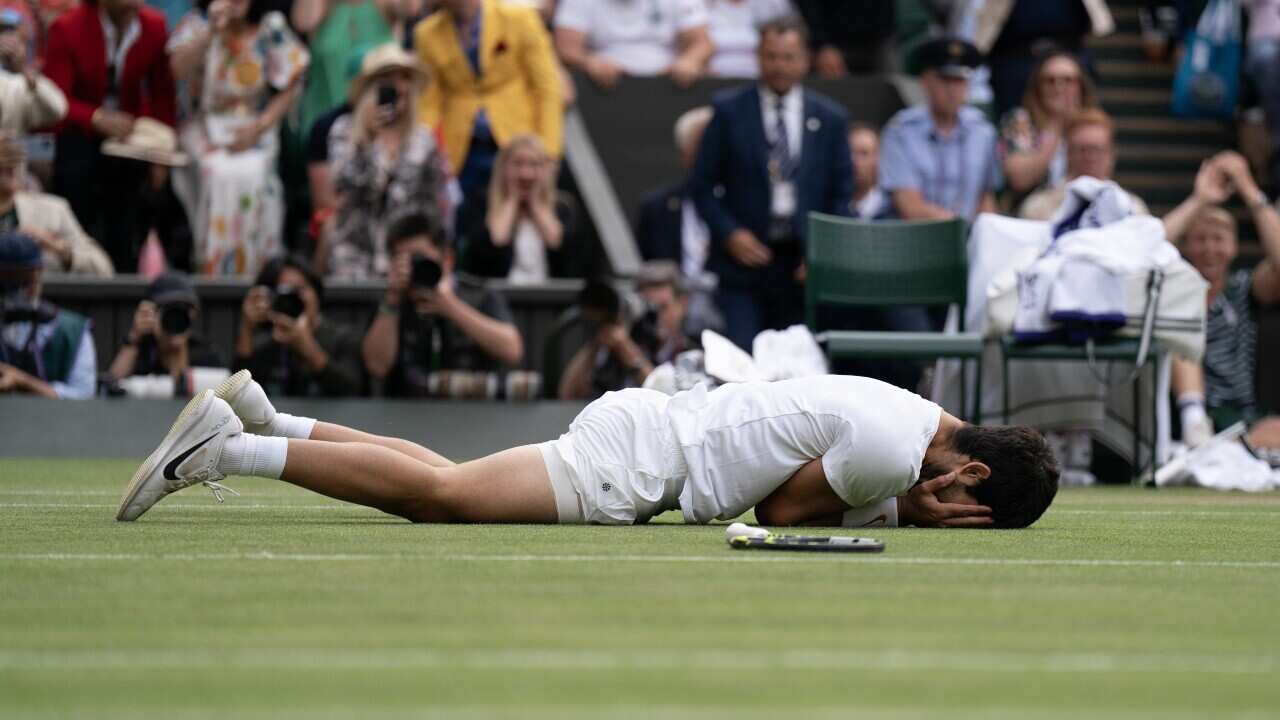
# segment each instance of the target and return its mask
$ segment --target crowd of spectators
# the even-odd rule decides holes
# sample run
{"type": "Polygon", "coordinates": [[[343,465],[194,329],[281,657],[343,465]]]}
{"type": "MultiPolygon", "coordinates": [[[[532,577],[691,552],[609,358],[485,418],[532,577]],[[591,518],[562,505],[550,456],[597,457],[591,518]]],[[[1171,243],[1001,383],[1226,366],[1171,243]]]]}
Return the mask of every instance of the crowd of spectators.
{"type": "MultiPolygon", "coordinates": [[[[138,271],[153,239],[171,270],[155,279],[103,378],[128,392],[137,377],[160,377],[179,394],[199,380],[193,369],[248,367],[274,393],[309,396],[386,395],[476,397],[525,396],[533,385],[516,372],[527,352],[506,299],[485,278],[527,284],[587,275],[584,210],[562,189],[563,119],[579,77],[608,91],[631,77],[662,76],[681,89],[704,77],[739,78],[744,83],[676,119],[673,135],[684,173],[640,202],[634,233],[644,266],[631,303],[610,284],[590,282],[579,300],[589,335],[549,394],[578,399],[641,383],[653,367],[697,346],[701,328],[716,328],[748,351],[756,333],[802,321],[806,217],[813,210],[868,220],[962,218],[999,211],[1041,221],[1053,215],[1075,177],[1113,178],[1117,154],[1114,123],[1101,106],[1085,38],[1113,31],[1114,22],[1103,0],[956,0],[925,3],[939,35],[903,55],[894,38],[900,3],[873,0],[341,0],[84,0],[0,10],[0,280],[5,289],[0,391],[86,398],[99,379],[87,320],[41,300],[42,272],[104,276],[138,271]],[[878,126],[850,122],[848,109],[805,85],[808,80],[901,70],[917,75],[924,100],[878,126]],[[180,271],[253,279],[242,305],[233,348],[213,348],[199,337],[200,301],[180,271]],[[329,281],[385,281],[386,293],[371,323],[356,327],[325,315],[325,284],[329,281]],[[974,90],[989,82],[991,106],[976,106],[974,90]],[[54,141],[52,157],[34,157],[42,137],[54,141]]],[[[1205,162],[1192,197],[1165,220],[1171,236],[1210,282],[1209,356],[1203,368],[1183,364],[1175,382],[1189,425],[1206,416],[1252,415],[1252,335],[1239,332],[1259,305],[1275,302],[1280,222],[1241,156],[1225,153],[1205,162]],[[1237,220],[1219,207],[1235,194],[1247,206],[1267,256],[1252,274],[1234,272],[1237,220]]],[[[1280,116],[1280,1],[1251,0],[1247,61],[1273,136],[1280,116]]],[[[936,326],[936,317],[891,313],[868,322],[899,330],[936,326]]],[[[1280,151],[1260,185],[1276,188],[1280,151]]]]}

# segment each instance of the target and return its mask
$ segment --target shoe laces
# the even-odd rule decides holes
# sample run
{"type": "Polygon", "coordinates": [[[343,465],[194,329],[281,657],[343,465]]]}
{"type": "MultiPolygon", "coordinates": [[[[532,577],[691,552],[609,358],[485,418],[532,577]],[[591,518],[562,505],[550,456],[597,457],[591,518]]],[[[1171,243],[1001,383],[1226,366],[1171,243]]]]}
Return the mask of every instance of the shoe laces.
{"type": "Polygon", "coordinates": [[[228,492],[238,497],[242,494],[230,487],[213,480],[205,480],[202,484],[211,490],[218,503],[224,503],[224,498],[221,491],[228,492]]]}

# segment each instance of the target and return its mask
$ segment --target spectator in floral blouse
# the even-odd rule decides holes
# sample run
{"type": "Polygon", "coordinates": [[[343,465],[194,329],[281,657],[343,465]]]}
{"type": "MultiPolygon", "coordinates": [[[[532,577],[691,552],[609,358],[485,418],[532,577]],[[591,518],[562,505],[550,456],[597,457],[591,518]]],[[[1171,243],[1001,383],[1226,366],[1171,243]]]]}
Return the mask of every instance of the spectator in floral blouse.
{"type": "Polygon", "coordinates": [[[327,275],[352,280],[386,275],[389,262],[385,238],[388,225],[409,214],[425,215],[438,226],[448,228],[453,218],[455,185],[434,134],[417,121],[418,95],[426,78],[415,58],[396,44],[384,44],[369,51],[362,61],[361,72],[350,85],[354,112],[335,121],[329,135],[331,174],[337,199],[337,213],[319,248],[319,266],[327,268],[327,275]]]}
{"type": "Polygon", "coordinates": [[[1055,51],[1044,57],[1033,72],[1024,95],[1022,105],[1007,112],[1001,122],[1001,147],[1004,171],[1010,189],[1020,195],[1044,185],[1056,185],[1067,177],[1067,157],[1064,130],[1066,122],[1079,110],[1098,107],[1093,84],[1074,55],[1064,51],[1055,51]]]}
{"type": "Polygon", "coordinates": [[[278,152],[277,125],[298,94],[309,60],[308,52],[291,30],[281,12],[267,12],[269,0],[215,0],[207,4],[207,18],[182,23],[183,35],[174,37],[175,53],[203,55],[203,61],[178,68],[200,77],[197,111],[180,129],[181,144],[194,160],[176,180],[186,197],[196,246],[196,266],[205,274],[255,274],[267,260],[281,253],[285,208],[283,188],[275,169],[278,152]]]}

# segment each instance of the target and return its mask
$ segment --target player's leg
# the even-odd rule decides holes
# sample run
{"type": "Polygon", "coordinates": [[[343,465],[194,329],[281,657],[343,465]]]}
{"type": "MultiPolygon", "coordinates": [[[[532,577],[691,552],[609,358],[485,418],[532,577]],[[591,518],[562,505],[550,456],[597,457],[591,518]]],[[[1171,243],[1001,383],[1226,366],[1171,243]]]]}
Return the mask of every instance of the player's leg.
{"type": "Polygon", "coordinates": [[[307,439],[337,443],[361,443],[377,445],[402,453],[426,464],[438,467],[453,467],[456,463],[425,447],[404,439],[377,435],[333,423],[317,421],[307,439]]]}
{"type": "Polygon", "coordinates": [[[135,520],[170,493],[202,482],[219,494],[225,487],[218,482],[230,474],[280,479],[334,498],[369,506],[419,522],[556,522],[559,517],[550,478],[539,449],[532,446],[513,449],[460,466],[436,467],[389,448],[367,443],[339,443],[256,435],[242,432],[244,425],[226,402],[206,390],[191,400],[159,446],[139,468],[125,492],[116,519],[135,520]]]}
{"type": "Polygon", "coordinates": [[[555,498],[541,453],[533,446],[518,447],[453,467],[435,467],[381,446],[362,443],[337,443],[309,440],[289,440],[287,459],[281,479],[327,496],[375,508],[418,522],[508,522],[555,523],[558,519],[555,498]]]}
{"type": "Polygon", "coordinates": [[[314,419],[277,412],[258,382],[253,380],[249,370],[241,370],[227,379],[214,391],[216,396],[227,402],[245,425],[246,431],[260,435],[343,443],[363,443],[383,446],[434,466],[451,466],[453,462],[422,446],[403,439],[380,436],[331,423],[320,422],[314,419]]]}

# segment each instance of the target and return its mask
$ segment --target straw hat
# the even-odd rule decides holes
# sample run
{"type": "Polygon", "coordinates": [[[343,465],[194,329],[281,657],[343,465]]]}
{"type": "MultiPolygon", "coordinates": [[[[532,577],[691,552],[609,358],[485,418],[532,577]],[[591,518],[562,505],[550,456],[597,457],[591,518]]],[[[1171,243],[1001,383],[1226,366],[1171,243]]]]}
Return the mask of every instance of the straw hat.
{"type": "Polygon", "coordinates": [[[395,43],[385,43],[369,50],[363,57],[359,74],[352,80],[349,90],[349,98],[354,106],[369,84],[377,75],[390,71],[403,70],[410,72],[419,86],[424,85],[428,77],[414,56],[395,43]]]}
{"type": "Polygon", "coordinates": [[[108,140],[102,144],[102,154],[175,167],[186,165],[189,161],[187,155],[177,151],[176,135],[173,129],[161,122],[150,118],[140,117],[135,120],[132,132],[124,141],[108,140]]]}

